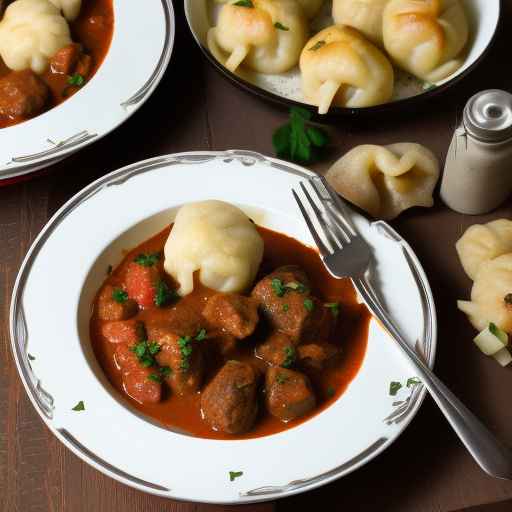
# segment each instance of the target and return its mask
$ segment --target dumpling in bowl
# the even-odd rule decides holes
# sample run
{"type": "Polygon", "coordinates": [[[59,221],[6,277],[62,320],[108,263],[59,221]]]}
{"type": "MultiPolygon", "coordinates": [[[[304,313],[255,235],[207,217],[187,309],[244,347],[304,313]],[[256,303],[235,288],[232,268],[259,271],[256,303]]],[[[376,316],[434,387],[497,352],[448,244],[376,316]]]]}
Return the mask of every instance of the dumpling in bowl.
{"type": "Polygon", "coordinates": [[[470,226],[456,244],[456,248],[460,261],[467,275],[474,280],[482,264],[506,253],[512,253],[512,221],[507,219],[498,219],[483,225],[477,224],[470,226]]]}
{"type": "Polygon", "coordinates": [[[429,207],[433,205],[433,192],[440,173],[439,162],[433,153],[422,145],[411,143],[398,143],[386,146],[370,145],[357,146],[347,153],[330,168],[326,176],[328,181],[338,194],[375,217],[387,220],[393,219],[406,209],[415,206],[429,207]]]}
{"type": "Polygon", "coordinates": [[[79,15],[81,7],[82,0],[50,0],[52,4],[54,4],[57,8],[61,10],[65,17],[68,21],[72,21],[76,19],[79,15]]]}
{"type": "Polygon", "coordinates": [[[482,264],[473,285],[471,293],[471,301],[458,301],[458,308],[468,315],[469,321],[479,331],[485,329],[491,321],[501,329],[512,334],[512,254],[505,254],[482,264]]]}
{"type": "Polygon", "coordinates": [[[372,106],[389,101],[393,93],[394,75],[391,64],[383,53],[353,28],[344,26],[331,26],[321,31],[308,41],[303,50],[300,59],[303,92],[306,100],[317,106],[319,114],[327,113],[331,104],[351,108],[372,106]]]}
{"type": "Polygon", "coordinates": [[[245,6],[228,3],[222,6],[218,19],[217,26],[210,29],[208,33],[208,47],[217,60],[233,73],[242,65],[252,70],[266,74],[278,74],[287,71],[297,64],[302,49],[307,37],[307,24],[305,16],[296,0],[251,0],[250,6],[245,6]]]}
{"type": "Polygon", "coordinates": [[[57,8],[48,0],[17,0],[9,5],[0,24],[0,56],[11,70],[18,71],[30,69],[39,74],[43,73],[48,66],[49,60],[62,48],[72,43],[68,23],[57,8]]]}
{"type": "Polygon", "coordinates": [[[434,82],[444,79],[454,73],[464,62],[463,50],[467,42],[469,33],[468,24],[464,8],[459,0],[390,0],[384,11],[383,18],[383,37],[385,49],[399,66],[425,81],[434,82]]]}
{"type": "Polygon", "coordinates": [[[185,296],[193,290],[193,273],[199,270],[199,279],[203,285],[221,292],[241,292],[250,287],[256,275],[263,256],[263,241],[254,224],[239,208],[221,201],[211,200],[186,204],[179,211],[164,249],[165,257],[164,268],[180,285],[179,294],[185,296]]]}
{"type": "Polygon", "coordinates": [[[384,9],[389,0],[333,0],[333,9],[332,13],[334,20],[337,24],[342,24],[350,26],[357,29],[366,37],[375,44],[382,46],[383,42],[382,30],[384,9]]]}

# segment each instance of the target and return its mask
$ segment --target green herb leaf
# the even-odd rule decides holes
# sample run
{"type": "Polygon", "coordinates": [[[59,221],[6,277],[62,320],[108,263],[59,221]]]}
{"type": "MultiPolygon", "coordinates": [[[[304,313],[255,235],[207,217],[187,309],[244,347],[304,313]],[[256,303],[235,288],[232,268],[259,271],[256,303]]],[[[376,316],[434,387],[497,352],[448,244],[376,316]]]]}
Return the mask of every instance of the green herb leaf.
{"type": "Polygon", "coordinates": [[[320,40],[307,50],[312,51],[316,51],[323,47],[326,43],[324,40],[320,40]]]}
{"type": "Polygon", "coordinates": [[[251,0],[238,0],[238,1],[232,4],[232,5],[237,6],[250,8],[254,8],[254,6],[251,0]]]}
{"type": "Polygon", "coordinates": [[[197,341],[202,341],[207,338],[207,333],[206,329],[202,328],[196,336],[195,339],[197,341]]]}
{"type": "Polygon", "coordinates": [[[286,375],[282,374],[279,373],[276,377],[276,381],[277,383],[282,385],[283,384],[288,380],[288,377],[286,375]]]}
{"type": "Polygon", "coordinates": [[[148,349],[150,354],[152,355],[156,355],[161,349],[160,345],[156,342],[149,342],[148,345],[148,349]]]}
{"type": "Polygon", "coordinates": [[[334,317],[338,317],[340,310],[340,308],[339,303],[325,303],[324,306],[325,307],[329,309],[334,317]]]}
{"type": "Polygon", "coordinates": [[[31,361],[35,360],[36,358],[32,355],[29,353],[28,354],[28,359],[31,361]]]}
{"type": "Polygon", "coordinates": [[[85,83],[85,79],[82,75],[78,73],[74,73],[74,74],[68,77],[68,84],[72,86],[82,87],[85,83]]]}
{"type": "Polygon", "coordinates": [[[319,148],[326,146],[329,142],[329,138],[326,132],[319,128],[314,127],[310,127],[306,129],[306,133],[311,143],[315,146],[319,148]]]}
{"type": "Polygon", "coordinates": [[[277,278],[273,278],[271,282],[271,285],[274,292],[278,297],[283,297],[286,291],[281,280],[277,278]]]}
{"type": "Polygon", "coordinates": [[[396,395],[401,388],[403,387],[401,383],[399,382],[394,381],[390,383],[390,385],[389,392],[390,396],[396,396],[396,395]]]}
{"type": "Polygon", "coordinates": [[[158,365],[154,356],[160,351],[160,345],[156,342],[148,342],[147,340],[143,340],[130,347],[130,350],[137,356],[139,364],[143,367],[147,368],[158,365]]]}
{"type": "Polygon", "coordinates": [[[305,299],[304,302],[304,306],[306,310],[310,312],[313,311],[313,310],[315,306],[314,302],[310,299],[305,299]]]}
{"type": "Polygon", "coordinates": [[[133,261],[145,267],[150,267],[154,265],[156,262],[160,260],[160,253],[154,253],[150,254],[140,253],[133,261]]]}
{"type": "Polygon", "coordinates": [[[152,381],[159,383],[163,382],[162,381],[162,376],[158,374],[149,374],[147,378],[152,381]]]}
{"type": "Polygon", "coordinates": [[[190,357],[193,351],[193,348],[191,344],[192,340],[190,336],[186,336],[178,338],[178,346],[180,347],[180,351],[182,358],[181,357],[180,369],[187,371],[190,367],[190,357]]]}
{"type": "Polygon", "coordinates": [[[282,310],[283,308],[283,312],[288,312],[289,310],[289,306],[288,304],[284,304],[282,310]]]}
{"type": "Polygon", "coordinates": [[[285,31],[289,31],[289,27],[284,26],[284,25],[279,22],[276,22],[274,25],[275,28],[281,30],[285,31]]]}
{"type": "Polygon", "coordinates": [[[242,477],[241,476],[243,475],[243,471],[230,471],[229,474],[229,478],[232,483],[236,478],[242,477]]]}
{"type": "Polygon", "coordinates": [[[291,153],[290,149],[291,131],[292,131],[290,123],[287,123],[277,129],[274,133],[272,139],[273,146],[276,154],[279,158],[289,159],[291,153]]]}
{"type": "Polygon", "coordinates": [[[170,376],[172,372],[172,369],[168,366],[164,366],[160,368],[160,373],[164,379],[170,376]]]}
{"type": "Polygon", "coordinates": [[[288,346],[284,348],[285,358],[285,359],[281,366],[285,368],[290,368],[294,363],[296,359],[296,352],[294,347],[292,346],[288,346]]]}
{"type": "Polygon", "coordinates": [[[74,411],[83,411],[85,410],[85,406],[83,401],[79,401],[72,409],[74,411]]]}
{"type": "Polygon", "coordinates": [[[122,304],[128,300],[128,293],[125,291],[119,288],[115,288],[112,293],[112,299],[116,302],[122,304]]]}
{"type": "Polygon", "coordinates": [[[175,290],[170,289],[165,281],[162,280],[157,283],[155,298],[154,301],[157,307],[162,307],[166,305],[173,300],[174,300],[179,296],[175,290]]]}
{"type": "Polygon", "coordinates": [[[302,119],[303,121],[307,121],[311,120],[312,115],[310,111],[304,108],[295,106],[290,108],[290,115],[292,120],[302,119]]]}
{"type": "Polygon", "coordinates": [[[334,396],[335,394],[335,388],[333,386],[329,386],[327,389],[327,396],[330,398],[334,396]]]}
{"type": "Polygon", "coordinates": [[[418,378],[414,377],[408,379],[406,385],[408,388],[412,386],[421,384],[421,382],[418,378]]]}

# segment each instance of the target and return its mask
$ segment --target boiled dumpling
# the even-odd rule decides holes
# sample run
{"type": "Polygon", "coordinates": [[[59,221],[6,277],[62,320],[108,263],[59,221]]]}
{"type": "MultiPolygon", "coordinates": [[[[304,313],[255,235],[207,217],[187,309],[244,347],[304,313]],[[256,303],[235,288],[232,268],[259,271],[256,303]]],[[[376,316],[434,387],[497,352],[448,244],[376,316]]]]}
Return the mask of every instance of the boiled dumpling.
{"type": "Polygon", "coordinates": [[[81,7],[81,0],[50,0],[57,8],[61,10],[67,20],[72,21],[76,19],[79,15],[81,7]]]}
{"type": "Polygon", "coordinates": [[[507,253],[512,253],[512,221],[507,219],[498,219],[483,225],[476,224],[468,228],[456,244],[456,248],[462,265],[467,275],[474,280],[481,265],[485,262],[507,253]]]}
{"type": "Polygon", "coordinates": [[[221,292],[241,292],[250,287],[256,275],[263,256],[263,241],[254,224],[239,208],[221,201],[211,200],[184,205],[179,211],[164,249],[165,257],[164,268],[180,285],[179,293],[183,296],[193,291],[193,273],[199,270],[199,279],[203,285],[221,292]]]}
{"type": "Polygon", "coordinates": [[[307,17],[311,19],[317,14],[324,3],[324,0],[297,0],[307,17]]]}
{"type": "Polygon", "coordinates": [[[17,0],[9,5],[0,24],[0,55],[7,66],[12,70],[19,71],[31,68],[35,72],[40,74],[46,70],[49,60],[57,51],[71,43],[70,29],[67,22],[58,9],[48,0],[17,0]]]}
{"type": "Polygon", "coordinates": [[[382,28],[383,22],[383,12],[385,7],[389,0],[333,0],[333,18],[336,23],[351,26],[359,30],[365,36],[374,43],[379,45],[383,44],[382,28]]]}
{"type": "Polygon", "coordinates": [[[429,207],[433,205],[432,195],[440,173],[438,160],[432,152],[423,146],[415,143],[399,143],[386,146],[370,145],[357,146],[347,153],[330,168],[326,176],[328,181],[341,196],[361,208],[375,217],[388,220],[396,217],[405,209],[415,206],[429,207]]]}
{"type": "Polygon", "coordinates": [[[332,26],[323,30],[308,41],[302,52],[300,59],[300,68],[302,75],[303,92],[306,100],[317,106],[320,114],[327,113],[331,104],[352,108],[371,106],[386,102],[390,99],[393,91],[394,73],[390,63],[383,53],[353,28],[344,26],[332,26]]]}
{"type": "Polygon", "coordinates": [[[482,264],[478,272],[471,291],[471,301],[458,301],[458,306],[460,310],[467,314],[471,323],[478,331],[482,331],[491,322],[508,333],[512,333],[512,254],[505,254],[482,264]]]}
{"type": "Polygon", "coordinates": [[[468,40],[468,22],[462,5],[459,0],[390,0],[384,11],[383,20],[383,37],[386,50],[398,65],[421,79],[431,82],[435,82],[444,79],[456,71],[463,63],[464,59],[461,54],[468,40]]]}
{"type": "Polygon", "coordinates": [[[208,46],[213,55],[228,69],[234,73],[241,64],[252,70],[266,74],[277,74],[287,71],[297,64],[302,49],[307,37],[307,23],[302,10],[295,0],[251,0],[250,6],[243,6],[230,3],[223,5],[220,11],[217,26],[210,29],[208,33],[208,46]]]}

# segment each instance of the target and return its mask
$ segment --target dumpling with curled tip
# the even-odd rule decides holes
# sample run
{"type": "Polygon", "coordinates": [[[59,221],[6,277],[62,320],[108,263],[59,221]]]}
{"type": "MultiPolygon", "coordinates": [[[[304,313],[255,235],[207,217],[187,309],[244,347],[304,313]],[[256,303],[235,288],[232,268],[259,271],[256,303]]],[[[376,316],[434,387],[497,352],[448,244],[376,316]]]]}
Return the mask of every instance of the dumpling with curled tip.
{"type": "Polygon", "coordinates": [[[333,8],[332,13],[335,23],[340,24],[347,25],[357,29],[366,37],[375,44],[382,46],[383,42],[382,30],[384,9],[389,0],[333,0],[333,8]]]}
{"type": "Polygon", "coordinates": [[[397,65],[421,79],[431,82],[439,81],[453,74],[464,62],[463,51],[467,43],[469,32],[467,19],[462,3],[458,0],[390,0],[384,11],[383,18],[383,37],[385,49],[397,65]]]}
{"type": "Polygon", "coordinates": [[[356,30],[350,27],[334,25],[324,29],[308,41],[303,50],[300,59],[303,92],[306,100],[317,106],[319,114],[327,113],[331,105],[355,108],[372,106],[389,101],[393,93],[394,77],[392,66],[386,57],[378,48],[368,41],[356,30]]]}
{"type": "Polygon", "coordinates": [[[213,55],[231,72],[235,72],[242,64],[252,70],[266,74],[278,74],[287,71],[297,64],[302,49],[307,38],[307,21],[301,8],[295,0],[252,0],[245,5],[236,5],[236,3],[227,3],[221,7],[218,19],[217,26],[210,29],[208,33],[208,46],[213,55]]]}

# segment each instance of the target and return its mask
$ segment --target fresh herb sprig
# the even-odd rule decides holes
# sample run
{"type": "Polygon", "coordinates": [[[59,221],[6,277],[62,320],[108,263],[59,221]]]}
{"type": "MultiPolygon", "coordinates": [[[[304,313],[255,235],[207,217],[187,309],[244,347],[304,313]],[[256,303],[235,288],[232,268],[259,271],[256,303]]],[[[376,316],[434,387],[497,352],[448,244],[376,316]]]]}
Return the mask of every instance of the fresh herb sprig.
{"type": "Polygon", "coordinates": [[[112,293],[112,299],[116,302],[120,304],[121,304],[125,303],[128,299],[128,293],[125,291],[119,288],[115,288],[112,293]]]}
{"type": "Polygon", "coordinates": [[[161,348],[157,342],[152,342],[145,340],[143,340],[130,347],[130,349],[137,357],[139,362],[143,367],[147,368],[158,365],[157,364],[155,357],[159,352],[161,348]]]}
{"type": "Polygon", "coordinates": [[[275,152],[278,157],[302,163],[310,163],[319,159],[321,149],[325,147],[329,142],[329,138],[326,132],[322,129],[310,125],[311,114],[308,110],[298,107],[292,107],[290,110],[290,120],[274,132],[272,140],[275,152]]]}
{"type": "Polygon", "coordinates": [[[146,267],[150,267],[154,265],[159,261],[161,257],[160,253],[156,252],[158,253],[147,254],[143,253],[140,254],[134,258],[134,262],[137,263],[142,266],[146,267]]]}
{"type": "Polygon", "coordinates": [[[178,298],[179,297],[177,292],[169,287],[165,281],[160,280],[156,287],[156,292],[154,300],[156,306],[161,307],[165,306],[170,302],[178,298]]]}
{"type": "Polygon", "coordinates": [[[254,8],[254,6],[252,0],[239,0],[232,5],[236,6],[250,8],[254,8]]]}
{"type": "Polygon", "coordinates": [[[285,359],[281,366],[285,368],[289,368],[295,363],[296,357],[296,352],[294,347],[292,346],[288,346],[284,348],[285,359]]]}

